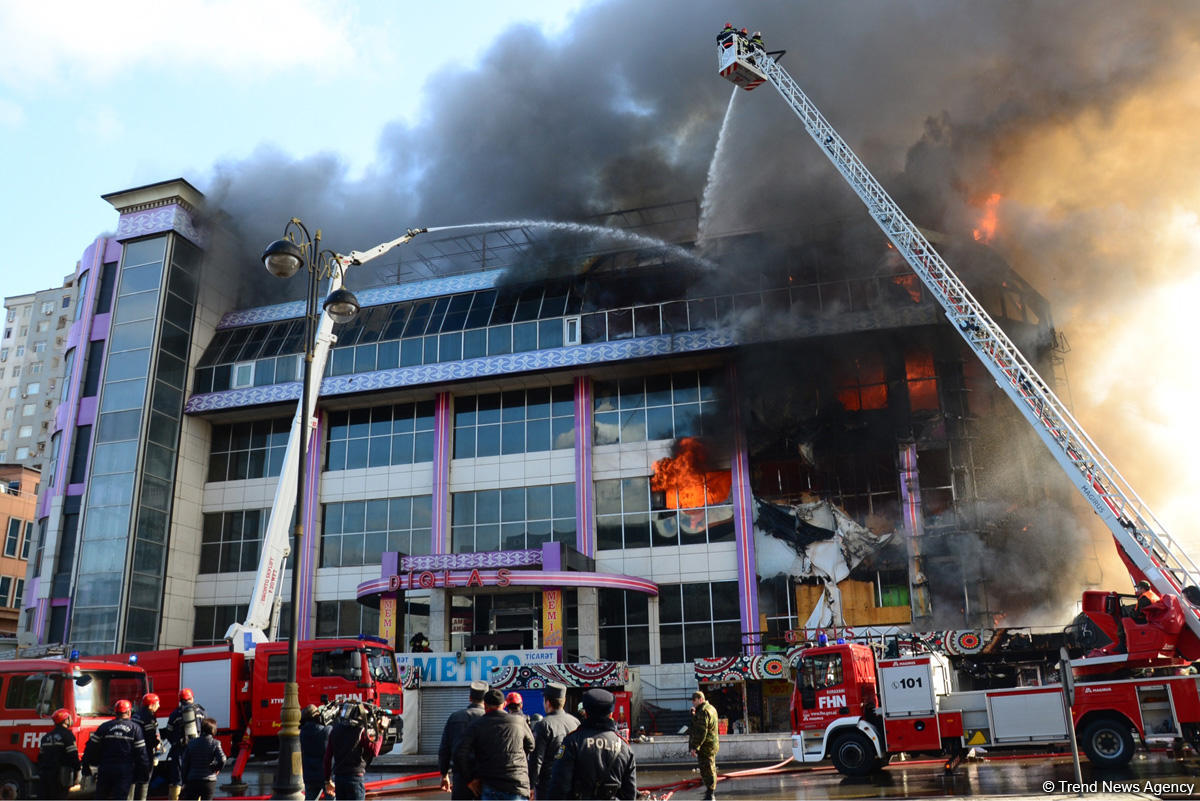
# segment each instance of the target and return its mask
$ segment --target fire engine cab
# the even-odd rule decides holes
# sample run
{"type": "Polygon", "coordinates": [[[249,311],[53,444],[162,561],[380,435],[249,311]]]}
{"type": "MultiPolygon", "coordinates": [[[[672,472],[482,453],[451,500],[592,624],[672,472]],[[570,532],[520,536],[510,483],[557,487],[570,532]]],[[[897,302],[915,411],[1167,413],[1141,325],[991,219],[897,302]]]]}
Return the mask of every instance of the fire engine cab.
{"type": "Polygon", "coordinates": [[[53,726],[50,716],[57,709],[64,708],[71,713],[73,731],[81,756],[92,731],[114,716],[113,708],[116,701],[124,699],[136,704],[148,690],[145,672],[136,666],[89,659],[40,658],[30,659],[0,660],[0,798],[28,798],[35,775],[40,740],[53,726]]]}

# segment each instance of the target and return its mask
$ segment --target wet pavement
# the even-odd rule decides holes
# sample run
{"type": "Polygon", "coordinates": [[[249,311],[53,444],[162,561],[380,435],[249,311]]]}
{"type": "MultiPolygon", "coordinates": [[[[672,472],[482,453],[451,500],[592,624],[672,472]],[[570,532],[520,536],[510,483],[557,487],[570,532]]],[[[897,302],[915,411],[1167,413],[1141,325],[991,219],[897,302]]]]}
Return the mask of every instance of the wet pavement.
{"type": "MultiPolygon", "coordinates": [[[[949,776],[944,774],[941,760],[896,762],[874,776],[859,779],[840,776],[830,767],[797,767],[793,763],[771,772],[717,762],[720,774],[742,774],[719,782],[716,793],[720,799],[830,799],[1018,796],[1045,799],[1057,796],[1068,798],[1137,797],[1187,798],[1200,796],[1200,759],[1190,756],[1180,760],[1165,753],[1140,754],[1123,770],[1097,770],[1084,760],[1082,764],[1083,788],[1075,788],[1072,762],[1069,756],[1013,758],[967,762],[949,776]]],[[[698,774],[688,766],[645,766],[638,772],[639,786],[661,798],[674,789],[673,800],[701,799],[705,793],[701,787],[672,788],[676,783],[698,780],[698,774]]],[[[439,791],[437,775],[414,781],[397,781],[409,777],[433,772],[422,767],[369,772],[367,782],[388,781],[388,788],[370,797],[414,796],[430,799],[448,798],[449,794],[439,791]]],[[[248,765],[245,778],[250,787],[246,796],[269,795],[274,775],[275,763],[265,762],[248,765]]],[[[229,796],[219,788],[217,798],[229,796]]]]}

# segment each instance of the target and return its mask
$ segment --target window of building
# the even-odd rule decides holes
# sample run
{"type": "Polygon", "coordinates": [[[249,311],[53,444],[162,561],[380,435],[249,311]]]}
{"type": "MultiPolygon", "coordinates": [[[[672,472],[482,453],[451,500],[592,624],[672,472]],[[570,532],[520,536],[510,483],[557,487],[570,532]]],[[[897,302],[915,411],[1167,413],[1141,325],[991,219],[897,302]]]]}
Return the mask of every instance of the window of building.
{"type": "Polygon", "coordinates": [[[12,369],[12,377],[17,378],[21,377],[22,373],[22,365],[14,365],[12,369]]]}
{"type": "Polygon", "coordinates": [[[269,516],[269,509],[247,510],[204,514],[201,546],[200,573],[225,573],[257,570],[263,535],[269,516]]]}
{"type": "Polygon", "coordinates": [[[91,425],[76,427],[73,445],[73,451],[68,482],[70,484],[79,484],[85,481],[91,442],[91,425]]]}
{"type": "Polygon", "coordinates": [[[736,581],[724,582],[661,585],[659,595],[659,613],[662,660],[664,664],[691,662],[696,658],[737,655],[741,650],[740,611],[736,581]]]}
{"type": "MultiPolygon", "coordinates": [[[[19,337],[24,338],[28,336],[28,332],[29,330],[28,326],[20,326],[19,333],[19,337]]],[[[22,355],[19,352],[18,355],[22,355]]]]}
{"type": "MultiPolygon", "coordinates": [[[[193,645],[198,646],[223,644],[226,632],[233,623],[244,620],[247,613],[248,605],[237,605],[196,606],[193,633],[193,645]]],[[[281,621],[281,627],[284,620],[290,619],[285,616],[281,621]]],[[[283,654],[285,664],[287,655],[283,654]]]]}
{"type": "Polygon", "coordinates": [[[71,301],[70,296],[64,296],[62,299],[61,308],[65,309],[70,307],[71,301]]]}
{"type": "MultiPolygon", "coordinates": [[[[32,436],[32,425],[21,425],[18,430],[18,438],[24,438],[32,436]]],[[[24,414],[29,414],[32,412],[27,412],[24,414]]]]}
{"type": "Polygon", "coordinates": [[[41,313],[44,315],[48,315],[53,313],[55,305],[53,301],[46,301],[41,304],[41,313]]]}
{"type": "Polygon", "coordinates": [[[4,412],[4,417],[5,421],[12,421],[14,414],[14,407],[7,407],[4,412]]]}
{"type": "Polygon", "coordinates": [[[575,484],[569,483],[452,494],[452,548],[454,552],[477,552],[539,548],[547,541],[574,543],[576,539],[575,484]]]}
{"type": "Polygon", "coordinates": [[[649,630],[649,598],[645,594],[611,589],[599,589],[598,594],[599,620],[600,660],[625,661],[636,666],[650,663],[649,630]]]}
{"type": "Polygon", "coordinates": [[[379,630],[379,611],[359,604],[354,599],[340,601],[317,601],[316,606],[316,636],[321,637],[353,637],[361,634],[376,635],[379,630]]]}
{"type": "Polygon", "coordinates": [[[326,462],[326,470],[339,470],[430,462],[433,460],[434,439],[434,401],[415,402],[331,413],[326,462]]]}
{"type": "Polygon", "coordinates": [[[48,331],[50,325],[50,321],[46,320],[39,320],[36,326],[36,331],[39,333],[44,333],[48,331]]]}
{"type": "Polygon", "coordinates": [[[432,498],[428,495],[328,504],[324,505],[324,527],[321,546],[323,567],[353,566],[379,564],[383,552],[397,552],[409,555],[422,555],[430,553],[431,537],[432,498]]]}
{"type": "Polygon", "coordinates": [[[96,340],[89,344],[82,392],[80,397],[93,397],[98,394],[104,351],[104,340],[96,340]]]}
{"type": "Polygon", "coordinates": [[[939,410],[937,376],[932,353],[926,350],[913,350],[906,354],[905,365],[910,406],[913,411],[932,410],[939,410]]]}
{"type": "Polygon", "coordinates": [[[594,406],[594,441],[596,445],[671,439],[703,435],[702,415],[715,411],[716,393],[720,378],[716,370],[699,372],[693,371],[596,383],[594,406]]]}
{"type": "MultiPolygon", "coordinates": [[[[666,493],[652,492],[649,476],[595,481],[595,501],[598,550],[612,549],[674,546],[710,542],[728,542],[734,540],[733,510],[729,497],[729,483],[714,476],[696,499],[705,505],[694,508],[671,508],[666,493]]],[[[729,475],[722,471],[719,476],[729,475]]]]}
{"type": "Polygon", "coordinates": [[[12,607],[18,609],[22,608],[24,588],[25,580],[20,578],[16,578],[12,607]]]}
{"type": "Polygon", "coordinates": [[[24,521],[14,517],[10,517],[4,547],[4,555],[7,557],[17,557],[20,545],[20,537],[24,521]]]}
{"type": "Polygon", "coordinates": [[[835,372],[836,393],[838,400],[846,411],[859,411],[885,409],[888,404],[888,391],[882,357],[876,353],[869,353],[853,358],[844,359],[839,363],[835,372]]]}
{"type": "Polygon", "coordinates": [[[454,458],[469,458],[574,448],[574,411],[573,388],[569,386],[525,390],[516,390],[455,399],[454,458]]]}
{"type": "Polygon", "coordinates": [[[38,342],[34,344],[33,349],[34,353],[44,353],[46,348],[46,342],[38,342]]]}
{"type": "Polygon", "coordinates": [[[10,387],[9,394],[9,399],[16,399],[19,395],[19,386],[10,387]]]}
{"type": "Polygon", "coordinates": [[[12,336],[12,327],[5,327],[4,338],[9,340],[12,336]]]}
{"type": "Polygon", "coordinates": [[[30,452],[29,448],[25,446],[21,446],[16,448],[15,454],[15,458],[19,461],[26,460],[29,456],[30,452]]]}
{"type": "Polygon", "coordinates": [[[276,419],[214,426],[207,480],[211,482],[233,480],[253,479],[279,476],[281,469],[292,422],[290,418],[276,419]]]}
{"type": "Polygon", "coordinates": [[[0,361],[6,361],[8,357],[9,352],[9,348],[0,349],[0,361]]]}
{"type": "Polygon", "coordinates": [[[20,554],[20,558],[28,560],[31,543],[33,539],[33,521],[26,521],[24,528],[24,534],[20,554]]]}
{"type": "Polygon", "coordinates": [[[9,576],[0,576],[0,607],[11,607],[11,597],[13,577],[9,576]]]}
{"type": "MultiPolygon", "coordinates": [[[[34,413],[37,404],[27,403],[22,405],[22,416],[32,416],[34,413]]],[[[21,434],[21,436],[27,436],[30,434],[21,434]]]]}
{"type": "MultiPolygon", "coordinates": [[[[26,385],[26,395],[33,395],[40,394],[41,389],[40,382],[32,382],[26,385]]],[[[40,372],[40,363],[33,365],[38,368],[38,372],[40,372]]]]}

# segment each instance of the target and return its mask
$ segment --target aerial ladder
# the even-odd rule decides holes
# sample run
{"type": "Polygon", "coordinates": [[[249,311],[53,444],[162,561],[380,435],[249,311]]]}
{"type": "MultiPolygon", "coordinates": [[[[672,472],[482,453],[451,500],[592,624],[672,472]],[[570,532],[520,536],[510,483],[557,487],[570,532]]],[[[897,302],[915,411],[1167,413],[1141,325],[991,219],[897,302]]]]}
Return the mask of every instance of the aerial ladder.
{"type": "MultiPolygon", "coordinates": [[[[255,586],[245,620],[231,625],[224,636],[240,654],[252,651],[258,643],[273,640],[278,626],[284,568],[291,549],[290,532],[296,510],[298,449],[303,448],[302,458],[307,458],[316,434],[315,410],[329,351],[336,339],[330,314],[323,310],[315,327],[311,384],[308,398],[301,398],[292,421],[280,475],[263,539],[255,586]]],[[[340,288],[347,268],[365,263],[410,240],[427,228],[409,229],[403,236],[361,252],[352,250],[349,255],[333,254],[327,295],[340,288]]],[[[317,254],[307,254],[315,259],[317,254]]]]}
{"type": "MultiPolygon", "coordinates": [[[[870,215],[944,310],[951,324],[1042,439],[1066,474],[1112,533],[1121,558],[1135,582],[1146,579],[1160,595],[1179,636],[1174,643],[1150,644],[1145,654],[1147,663],[1200,659],[1200,571],[1097,446],[1022,353],[973,296],[915,224],[905,214],[779,62],[782,51],[768,53],[735,36],[718,43],[718,69],[721,76],[747,91],[770,82],[800,119],[806,131],[866,206],[870,215]]],[[[1116,593],[1085,592],[1084,611],[1093,619],[1115,614],[1116,593]],[[1107,609],[1091,608],[1106,603],[1107,609]]],[[[1106,662],[1134,662],[1128,653],[1103,657],[1106,662]]]]}

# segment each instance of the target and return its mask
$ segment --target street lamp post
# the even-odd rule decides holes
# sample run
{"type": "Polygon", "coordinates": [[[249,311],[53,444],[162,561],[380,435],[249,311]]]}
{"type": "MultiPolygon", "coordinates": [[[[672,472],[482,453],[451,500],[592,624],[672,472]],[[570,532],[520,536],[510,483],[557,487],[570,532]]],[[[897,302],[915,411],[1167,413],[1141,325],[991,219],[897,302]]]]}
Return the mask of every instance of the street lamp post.
{"type": "MultiPolygon", "coordinates": [[[[328,250],[321,251],[321,230],[313,236],[298,218],[292,218],[285,228],[285,237],[268,246],[261,257],[269,273],[279,278],[289,278],[305,266],[309,276],[303,338],[305,348],[300,408],[300,447],[296,449],[298,461],[294,535],[291,551],[292,561],[291,626],[289,631],[287,673],[279,736],[279,753],[272,797],[278,799],[303,799],[302,764],[299,742],[300,707],[297,674],[299,646],[298,636],[302,612],[300,603],[301,585],[300,554],[303,547],[304,526],[303,503],[306,479],[306,457],[312,429],[312,413],[309,407],[313,376],[314,340],[318,325],[318,288],[323,279],[340,279],[351,261],[328,250]]],[[[344,288],[336,287],[325,300],[322,307],[334,323],[346,323],[357,314],[359,307],[356,297],[344,288]]]]}

